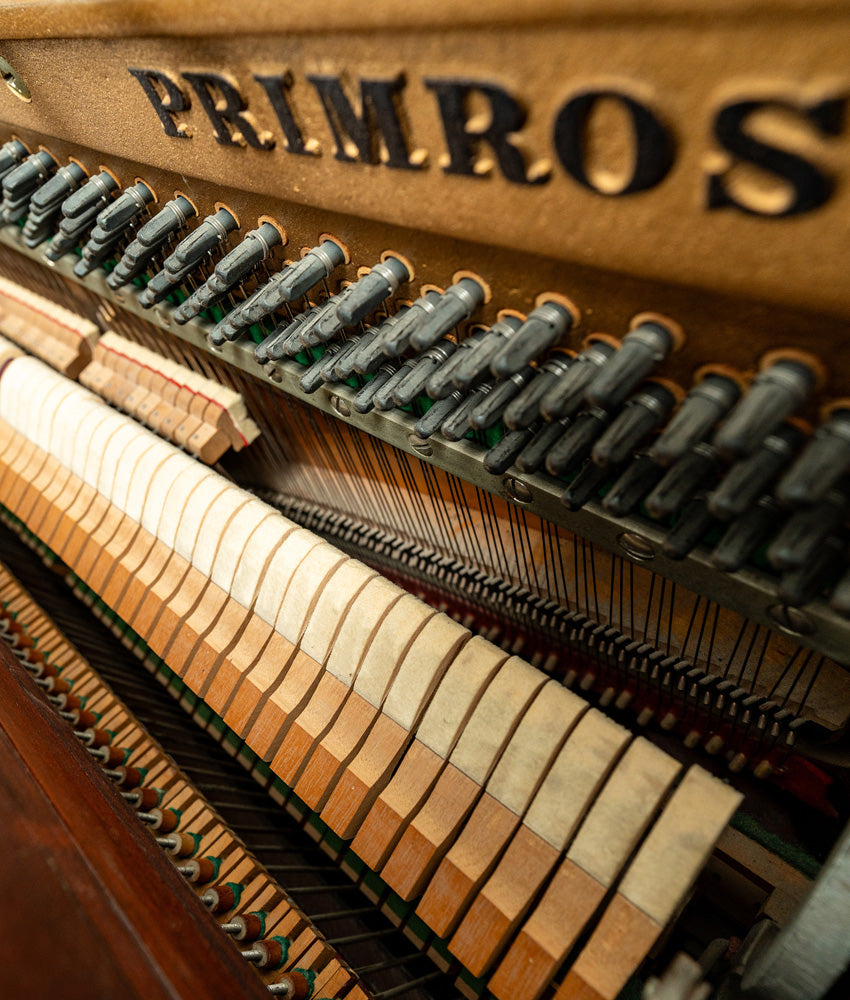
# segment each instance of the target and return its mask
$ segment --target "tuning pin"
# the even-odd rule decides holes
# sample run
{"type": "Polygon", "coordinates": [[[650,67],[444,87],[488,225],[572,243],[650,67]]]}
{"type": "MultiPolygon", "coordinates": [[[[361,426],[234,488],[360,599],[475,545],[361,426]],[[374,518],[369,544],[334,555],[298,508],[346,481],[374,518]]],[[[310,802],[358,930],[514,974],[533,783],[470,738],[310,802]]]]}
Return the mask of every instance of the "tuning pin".
{"type": "Polygon", "coordinates": [[[455,374],[465,362],[468,356],[486,336],[488,330],[480,328],[458,343],[458,349],[450,360],[435,373],[426,385],[426,392],[430,398],[437,400],[447,397],[454,391],[454,378],[455,374]]]}
{"type": "Polygon", "coordinates": [[[23,237],[25,245],[30,248],[36,247],[50,235],[55,221],[61,210],[61,204],[88,177],[84,169],[72,161],[66,166],[58,168],[55,174],[34,192],[29,203],[29,213],[23,229],[23,237]]]}
{"type": "Polygon", "coordinates": [[[387,298],[396,292],[401,284],[410,280],[411,274],[407,265],[397,257],[389,256],[384,260],[373,266],[370,271],[350,288],[351,290],[339,304],[337,310],[337,316],[341,327],[354,325],[370,313],[387,298]]]}
{"type": "Polygon", "coordinates": [[[382,348],[383,339],[405,315],[408,307],[402,306],[397,313],[389,316],[380,323],[370,329],[372,335],[361,342],[361,346],[355,354],[352,360],[353,371],[362,375],[367,375],[376,371],[388,360],[382,348]]]}
{"type": "Polygon", "coordinates": [[[62,204],[62,213],[66,220],[76,220],[89,217],[94,208],[99,212],[118,187],[118,183],[107,170],[102,172],[93,176],[78,190],[68,196],[62,204]]]}
{"type": "Polygon", "coordinates": [[[441,294],[432,288],[408,307],[404,315],[393,326],[389,328],[381,339],[380,348],[384,356],[392,358],[399,357],[407,351],[411,345],[411,340],[417,325],[434,313],[441,298],[441,294]]]}
{"type": "Polygon", "coordinates": [[[107,234],[118,235],[150,204],[155,200],[154,192],[143,181],[139,181],[130,187],[125,189],[117,199],[98,214],[97,225],[107,234]]]}
{"type": "Polygon", "coordinates": [[[598,465],[623,462],[628,459],[635,448],[647,435],[665,420],[677,402],[677,395],[669,386],[659,382],[648,382],[626,404],[593,448],[592,459],[598,465]]]}
{"type": "Polygon", "coordinates": [[[415,427],[415,433],[421,438],[426,439],[439,431],[443,423],[450,418],[455,411],[463,402],[465,394],[459,390],[454,390],[450,395],[436,401],[418,421],[415,427]]]}
{"type": "Polygon", "coordinates": [[[29,152],[24,144],[17,139],[13,139],[3,145],[0,149],[0,181],[27,156],[29,152]]]}
{"type": "Polygon", "coordinates": [[[353,402],[354,407],[357,412],[363,414],[370,412],[374,406],[374,396],[385,387],[388,381],[396,375],[400,367],[400,363],[396,361],[391,361],[384,364],[370,381],[356,395],[353,402]]]}
{"type": "Polygon", "coordinates": [[[123,229],[133,221],[154,198],[154,194],[147,185],[141,181],[125,191],[97,215],[96,224],[89,234],[88,241],[82,250],[81,258],[74,267],[74,271],[78,276],[83,277],[108,258],[113,248],[123,237],[123,229]]]}
{"type": "Polygon", "coordinates": [[[187,299],[172,313],[175,321],[182,324],[193,318],[206,309],[243,280],[257,264],[268,257],[274,247],[283,243],[280,231],[272,223],[264,222],[255,230],[249,232],[241,242],[224,256],[217,264],[211,276],[187,299]]]}
{"type": "Polygon", "coordinates": [[[59,222],[58,231],[45,255],[49,260],[56,261],[77,243],[80,237],[111,197],[113,192],[118,188],[118,183],[108,172],[104,171],[88,179],[85,184],[66,198],[63,202],[61,208],[62,217],[59,222]]]}
{"type": "Polygon", "coordinates": [[[451,441],[458,441],[465,437],[472,429],[470,421],[471,414],[475,410],[494,388],[494,382],[486,380],[477,384],[463,402],[441,426],[440,431],[443,437],[451,441]]]}
{"type": "Polygon", "coordinates": [[[651,452],[656,461],[665,466],[671,465],[693,445],[701,441],[738,400],[741,394],[740,386],[732,377],[716,372],[709,372],[688,394],[678,411],[653,445],[651,452]]]}
{"type": "Polygon", "coordinates": [[[373,397],[373,406],[380,411],[387,411],[397,407],[396,396],[401,386],[411,374],[415,374],[415,369],[419,359],[415,357],[403,362],[396,371],[380,388],[373,397]]]}
{"type": "Polygon", "coordinates": [[[515,464],[520,471],[527,473],[536,472],[544,463],[549,452],[564,433],[570,422],[565,420],[549,423],[545,423],[537,429],[534,435],[515,460],[515,464]]]}
{"type": "Polygon", "coordinates": [[[506,427],[510,429],[518,429],[530,426],[540,418],[541,401],[552,386],[559,381],[569,369],[573,362],[573,357],[565,352],[557,352],[538,368],[535,377],[510,404],[506,409],[503,418],[506,427]]]}
{"type": "Polygon", "coordinates": [[[335,383],[347,381],[350,377],[350,373],[344,377],[340,375],[340,371],[344,371],[347,362],[353,355],[359,346],[359,342],[365,334],[355,334],[349,340],[339,342],[340,350],[329,356],[325,355],[328,359],[328,363],[322,370],[321,377],[324,382],[335,383]]]}
{"type": "Polygon", "coordinates": [[[210,334],[210,339],[215,343],[220,344],[226,341],[235,341],[245,329],[261,321],[276,310],[272,308],[265,310],[262,305],[264,297],[282,276],[285,270],[275,275],[264,285],[257,289],[243,301],[234,307],[214,328],[210,334]]]}
{"type": "Polygon", "coordinates": [[[777,593],[780,601],[786,606],[797,607],[810,603],[846,565],[846,555],[844,543],[834,536],[826,539],[803,564],[785,573],[780,582],[777,593]]]}
{"type": "Polygon", "coordinates": [[[296,325],[291,325],[287,337],[277,346],[270,350],[269,357],[273,360],[278,360],[284,356],[293,358],[316,345],[310,333],[323,316],[334,309],[334,304],[331,299],[326,301],[304,312],[302,321],[296,325]],[[278,352],[276,357],[274,351],[278,352]]]}
{"type": "Polygon", "coordinates": [[[499,421],[505,408],[535,376],[536,369],[529,365],[524,369],[505,380],[497,383],[488,395],[475,409],[470,416],[470,424],[474,430],[485,430],[491,427],[499,421]]]}
{"type": "Polygon", "coordinates": [[[488,329],[483,331],[470,351],[463,355],[452,375],[452,383],[456,389],[465,390],[482,377],[489,374],[490,363],[508,339],[515,335],[522,325],[522,320],[517,316],[506,314],[488,329]]]}
{"type": "Polygon", "coordinates": [[[325,353],[306,368],[299,380],[299,386],[304,393],[311,394],[318,390],[327,381],[323,376],[323,372],[333,361],[343,345],[335,343],[327,346],[325,353]]]}
{"type": "Polygon", "coordinates": [[[457,344],[453,341],[445,339],[414,359],[414,364],[409,373],[397,387],[395,391],[394,401],[396,406],[403,407],[409,405],[418,397],[424,394],[426,384],[429,379],[454,353],[457,349],[457,344]]]}
{"type": "Polygon", "coordinates": [[[552,476],[563,476],[572,471],[588,457],[596,441],[609,425],[611,417],[608,411],[598,408],[591,408],[581,412],[574,420],[560,440],[553,446],[546,458],[546,469],[552,476]]]}
{"type": "Polygon", "coordinates": [[[337,356],[333,371],[334,381],[346,382],[354,376],[356,359],[361,350],[374,343],[378,336],[378,327],[370,327],[365,332],[353,334],[345,344],[347,349],[337,356]]]}
{"type": "Polygon", "coordinates": [[[802,405],[816,385],[816,376],[812,367],[797,359],[781,358],[767,366],[757,375],[749,389],[739,401],[715,435],[713,442],[724,457],[739,458],[750,455],[780,423],[802,405]]]}
{"type": "Polygon", "coordinates": [[[646,375],[662,362],[677,347],[677,338],[673,328],[664,323],[660,318],[645,318],[623,338],[620,348],[610,356],[586,390],[585,397],[590,404],[606,408],[615,408],[621,404],[646,375]]]}
{"type": "Polygon", "coordinates": [[[415,350],[422,350],[433,344],[467,318],[484,302],[487,292],[481,283],[469,277],[463,277],[450,287],[439,297],[431,314],[420,318],[412,333],[410,343],[415,350]]]}
{"type": "Polygon", "coordinates": [[[340,318],[339,307],[353,294],[356,286],[352,284],[345,287],[326,302],[322,315],[303,332],[303,339],[306,346],[316,346],[321,343],[327,342],[342,332],[346,325],[340,318]]]}
{"type": "Polygon", "coordinates": [[[829,535],[838,530],[845,518],[850,507],[850,497],[847,492],[850,483],[845,480],[840,487],[831,489],[822,501],[811,507],[793,514],[768,548],[767,557],[773,566],[781,570],[795,569],[812,558],[829,535]]]}
{"type": "Polygon", "coordinates": [[[309,310],[296,316],[293,320],[287,320],[280,324],[260,343],[254,349],[254,358],[260,364],[265,364],[272,360],[279,360],[286,355],[283,349],[283,345],[294,329],[305,322],[310,314],[309,310]]]}
{"type": "Polygon", "coordinates": [[[114,201],[98,213],[95,227],[91,230],[87,244],[83,247],[81,260],[82,268],[75,267],[75,272],[82,277],[108,257],[115,245],[123,238],[125,229],[143,212],[147,205],[154,200],[154,194],[145,183],[140,181],[126,190],[114,201]]]}
{"type": "Polygon", "coordinates": [[[209,338],[212,343],[219,346],[226,342],[231,342],[237,340],[244,330],[263,319],[273,311],[264,312],[258,305],[269,287],[281,274],[277,274],[264,285],[257,289],[243,301],[235,306],[209,333],[209,338]],[[254,315],[258,310],[260,314],[256,319],[254,315]]]}
{"type": "Polygon", "coordinates": [[[240,307],[238,316],[231,322],[231,327],[241,329],[260,321],[289,303],[303,296],[311,287],[330,274],[337,265],[347,260],[343,250],[335,241],[327,240],[306,254],[300,261],[290,264],[259,289],[240,307]]]}
{"type": "Polygon", "coordinates": [[[483,463],[485,470],[494,475],[501,475],[512,465],[520,453],[533,437],[535,432],[535,428],[521,428],[521,429],[509,431],[500,441],[486,452],[483,458],[483,463]]]}
{"type": "Polygon", "coordinates": [[[680,518],[674,527],[668,532],[663,541],[662,546],[663,551],[670,559],[682,559],[690,553],[716,521],[706,502],[705,494],[699,494],[691,499],[684,509],[680,518]]]}
{"type": "Polygon", "coordinates": [[[226,239],[229,234],[238,228],[238,221],[234,215],[225,208],[221,208],[213,215],[207,216],[200,225],[182,240],[164,262],[164,269],[173,276],[184,275],[188,268],[194,268],[212,250],[226,239]]]}
{"type": "Polygon", "coordinates": [[[57,166],[56,161],[47,151],[43,150],[29,156],[21,163],[4,175],[2,182],[3,201],[2,210],[2,219],[5,224],[18,222],[26,213],[30,199],[35,190],[48,179],[57,166]]]}
{"type": "Polygon", "coordinates": [[[517,332],[504,343],[493,357],[490,366],[491,373],[498,378],[505,378],[517,373],[533,361],[573,327],[575,320],[574,314],[564,306],[554,301],[547,301],[533,309],[517,332]]]}
{"type": "MultiPolygon", "coordinates": [[[[683,455],[671,466],[646,500],[646,508],[651,517],[658,519],[665,519],[679,510],[696,490],[705,485],[706,481],[716,472],[719,464],[719,458],[714,448],[702,441],[683,455]]],[[[650,455],[655,459],[654,449],[650,449],[650,455]]]]}
{"type": "Polygon", "coordinates": [[[175,288],[180,286],[191,271],[200,266],[202,261],[214,248],[222,243],[232,231],[238,228],[238,221],[227,209],[221,208],[213,215],[207,216],[200,225],[181,241],[165,261],[162,268],[150,281],[139,297],[139,304],[144,308],[148,308],[160,301],[175,288]]]}
{"type": "Polygon", "coordinates": [[[765,439],[757,450],[751,456],[734,464],[709,497],[709,504],[714,515],[724,520],[740,515],[761,495],[770,491],[770,486],[806,438],[795,425],[785,423],[765,439]]]}
{"type": "Polygon", "coordinates": [[[589,461],[560,498],[562,504],[570,510],[575,511],[581,509],[586,503],[597,495],[606,482],[610,481],[612,476],[617,477],[623,466],[601,467],[589,461]]]}
{"type": "Polygon", "coordinates": [[[107,284],[114,289],[122,287],[144,268],[168,239],[185,227],[188,220],[196,215],[196,210],[189,200],[179,194],[175,199],[165,204],[161,210],[138,230],[134,239],[127,247],[121,259],[107,278],[107,284]]]}
{"type": "Polygon", "coordinates": [[[303,296],[320,281],[328,277],[336,267],[346,262],[347,256],[344,250],[336,241],[327,239],[307,252],[301,260],[290,265],[282,275],[276,286],[276,294],[280,296],[280,300],[271,311],[280,307],[283,303],[293,301],[303,296]]]}
{"type": "Polygon", "coordinates": [[[726,572],[734,572],[740,569],[776,530],[776,526],[781,523],[783,516],[781,509],[775,499],[765,494],[742,514],[729,524],[723,536],[712,552],[712,561],[715,567],[726,572]]]}
{"type": "Polygon", "coordinates": [[[313,347],[327,342],[342,333],[345,325],[341,323],[339,316],[339,306],[353,293],[354,285],[349,285],[326,302],[321,316],[302,331],[302,340],[306,346],[313,347]]]}
{"type": "Polygon", "coordinates": [[[547,420],[557,420],[574,415],[584,403],[584,398],[587,387],[597,375],[600,368],[614,353],[617,347],[602,335],[590,335],[588,346],[576,356],[572,365],[548,390],[541,403],[541,415],[547,420]]]}
{"type": "Polygon", "coordinates": [[[819,427],[791,468],[780,481],[777,490],[777,495],[782,502],[794,507],[801,507],[816,503],[824,498],[836,481],[850,469],[850,409],[836,409],[826,423],[819,427]]]}
{"type": "Polygon", "coordinates": [[[663,467],[659,466],[648,453],[642,453],[627,465],[625,469],[606,494],[603,501],[604,508],[610,513],[620,518],[632,512],[646,495],[655,485],[664,472],[663,467]]]}

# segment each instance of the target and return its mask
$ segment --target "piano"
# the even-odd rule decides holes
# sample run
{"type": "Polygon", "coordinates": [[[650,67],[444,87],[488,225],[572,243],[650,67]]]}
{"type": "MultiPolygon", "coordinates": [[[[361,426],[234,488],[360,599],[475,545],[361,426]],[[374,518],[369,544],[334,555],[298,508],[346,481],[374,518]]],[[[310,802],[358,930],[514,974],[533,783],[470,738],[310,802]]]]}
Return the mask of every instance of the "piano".
{"type": "Polygon", "coordinates": [[[850,712],[850,438],[846,45],[850,19],[836,0],[729,0],[697,7],[674,0],[391,5],[385,1],[311,5],[35,0],[0,5],[0,706],[0,791],[10,823],[0,984],[33,997],[101,995],[539,1000],[838,1000],[849,985],[847,723],[850,712]]]}

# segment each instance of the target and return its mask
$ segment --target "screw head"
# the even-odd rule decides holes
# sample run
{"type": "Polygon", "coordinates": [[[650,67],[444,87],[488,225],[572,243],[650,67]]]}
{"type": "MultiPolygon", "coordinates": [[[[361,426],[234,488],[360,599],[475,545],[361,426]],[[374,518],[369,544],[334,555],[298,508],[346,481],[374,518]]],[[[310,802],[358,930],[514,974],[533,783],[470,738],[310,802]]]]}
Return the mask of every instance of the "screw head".
{"type": "Polygon", "coordinates": [[[773,621],[784,630],[795,634],[804,635],[812,634],[815,630],[813,623],[806,613],[798,608],[782,604],[778,604],[768,608],[768,613],[773,621]]]}
{"type": "Polygon", "coordinates": [[[515,477],[508,476],[503,482],[504,487],[507,497],[514,502],[520,504],[529,504],[533,499],[533,493],[526,483],[515,477]]]}
{"type": "Polygon", "coordinates": [[[618,536],[618,543],[623,550],[629,557],[635,561],[647,561],[654,558],[655,552],[653,545],[645,538],[636,532],[627,531],[622,533],[618,536]]]}
{"type": "Polygon", "coordinates": [[[408,440],[410,446],[416,453],[425,457],[430,457],[433,453],[433,448],[429,440],[416,434],[410,434],[408,440]]]}
{"type": "Polygon", "coordinates": [[[347,400],[337,395],[333,395],[331,398],[331,407],[338,416],[345,418],[351,416],[351,407],[347,400]]]}
{"type": "Polygon", "coordinates": [[[6,59],[0,57],[0,77],[5,83],[7,87],[14,96],[23,102],[30,103],[32,99],[30,91],[20,75],[6,59]]]}

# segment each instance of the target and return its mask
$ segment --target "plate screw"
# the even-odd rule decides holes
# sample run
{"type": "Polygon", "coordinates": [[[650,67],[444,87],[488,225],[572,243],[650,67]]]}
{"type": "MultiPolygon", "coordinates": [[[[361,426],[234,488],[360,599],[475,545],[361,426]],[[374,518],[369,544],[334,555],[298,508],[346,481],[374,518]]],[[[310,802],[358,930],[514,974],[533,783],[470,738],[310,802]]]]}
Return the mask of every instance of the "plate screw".
{"type": "Polygon", "coordinates": [[[654,548],[650,542],[638,533],[634,532],[623,532],[618,537],[618,541],[620,546],[629,557],[636,561],[646,561],[652,559],[655,554],[654,548]]]}

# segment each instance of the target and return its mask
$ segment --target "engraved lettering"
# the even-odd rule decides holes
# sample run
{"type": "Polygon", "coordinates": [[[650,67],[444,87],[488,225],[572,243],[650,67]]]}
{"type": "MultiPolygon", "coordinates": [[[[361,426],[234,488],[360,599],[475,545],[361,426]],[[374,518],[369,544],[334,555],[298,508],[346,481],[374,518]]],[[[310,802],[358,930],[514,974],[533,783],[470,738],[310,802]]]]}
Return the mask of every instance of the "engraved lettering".
{"type": "Polygon", "coordinates": [[[401,94],[404,87],[403,76],[388,80],[364,79],[360,81],[360,110],[356,111],[345,92],[339,76],[327,75],[310,75],[306,78],[313,84],[320,98],[335,141],[335,158],[342,161],[375,164],[385,162],[387,166],[399,169],[417,169],[423,166],[423,162],[411,159],[401,122],[401,94]]]}
{"type": "Polygon", "coordinates": [[[161,122],[167,136],[181,138],[191,138],[191,130],[184,124],[178,124],[175,118],[178,114],[189,110],[191,103],[188,96],[168,73],[159,70],[128,67],[128,71],[138,80],[161,122]]]}
{"type": "Polygon", "coordinates": [[[516,137],[525,125],[527,115],[521,105],[505,90],[495,85],[466,80],[426,78],[423,83],[436,94],[449,155],[447,164],[443,168],[445,173],[469,176],[486,176],[493,168],[483,153],[483,148],[488,145],[495,155],[500,170],[507,180],[521,185],[538,185],[547,182],[551,175],[548,169],[534,169],[527,166],[524,155],[516,143],[516,137]],[[472,114],[470,105],[474,97],[484,98],[488,111],[486,123],[480,124],[472,114]]]}
{"type": "Polygon", "coordinates": [[[304,140],[302,131],[297,122],[289,98],[289,92],[293,85],[292,73],[288,71],[282,74],[263,76],[255,75],[254,79],[263,87],[272,106],[284,136],[284,147],[287,152],[303,155],[319,155],[320,151],[315,140],[304,140]]]}
{"type": "Polygon", "coordinates": [[[706,208],[713,209],[732,207],[748,214],[774,218],[786,217],[811,211],[824,205],[832,195],[835,182],[825,171],[800,155],[755,137],[748,129],[754,114],[770,110],[793,114],[808,122],[822,137],[836,136],[842,133],[846,102],[842,99],[830,99],[811,104],[795,103],[783,98],[744,100],[728,104],[720,109],[714,120],[714,136],[722,148],[734,157],[732,162],[708,176],[706,208]],[[734,172],[743,165],[753,166],[780,183],[780,194],[761,184],[735,183],[734,172]]]}
{"type": "Polygon", "coordinates": [[[666,177],[674,162],[674,142],[670,132],[653,111],[626,93],[607,89],[586,91],[571,98],[558,112],[554,123],[553,143],[560,162],[568,173],[582,185],[600,194],[618,196],[649,190],[657,185],[666,177]],[[615,101],[627,115],[632,129],[632,169],[618,182],[603,185],[588,165],[588,132],[593,114],[603,101],[615,101]]]}
{"type": "Polygon", "coordinates": [[[270,150],[274,147],[274,139],[267,133],[258,133],[255,122],[235,84],[222,75],[208,72],[183,72],[182,76],[189,82],[196,94],[213,127],[216,140],[221,145],[249,145],[257,149],[270,150]]]}

